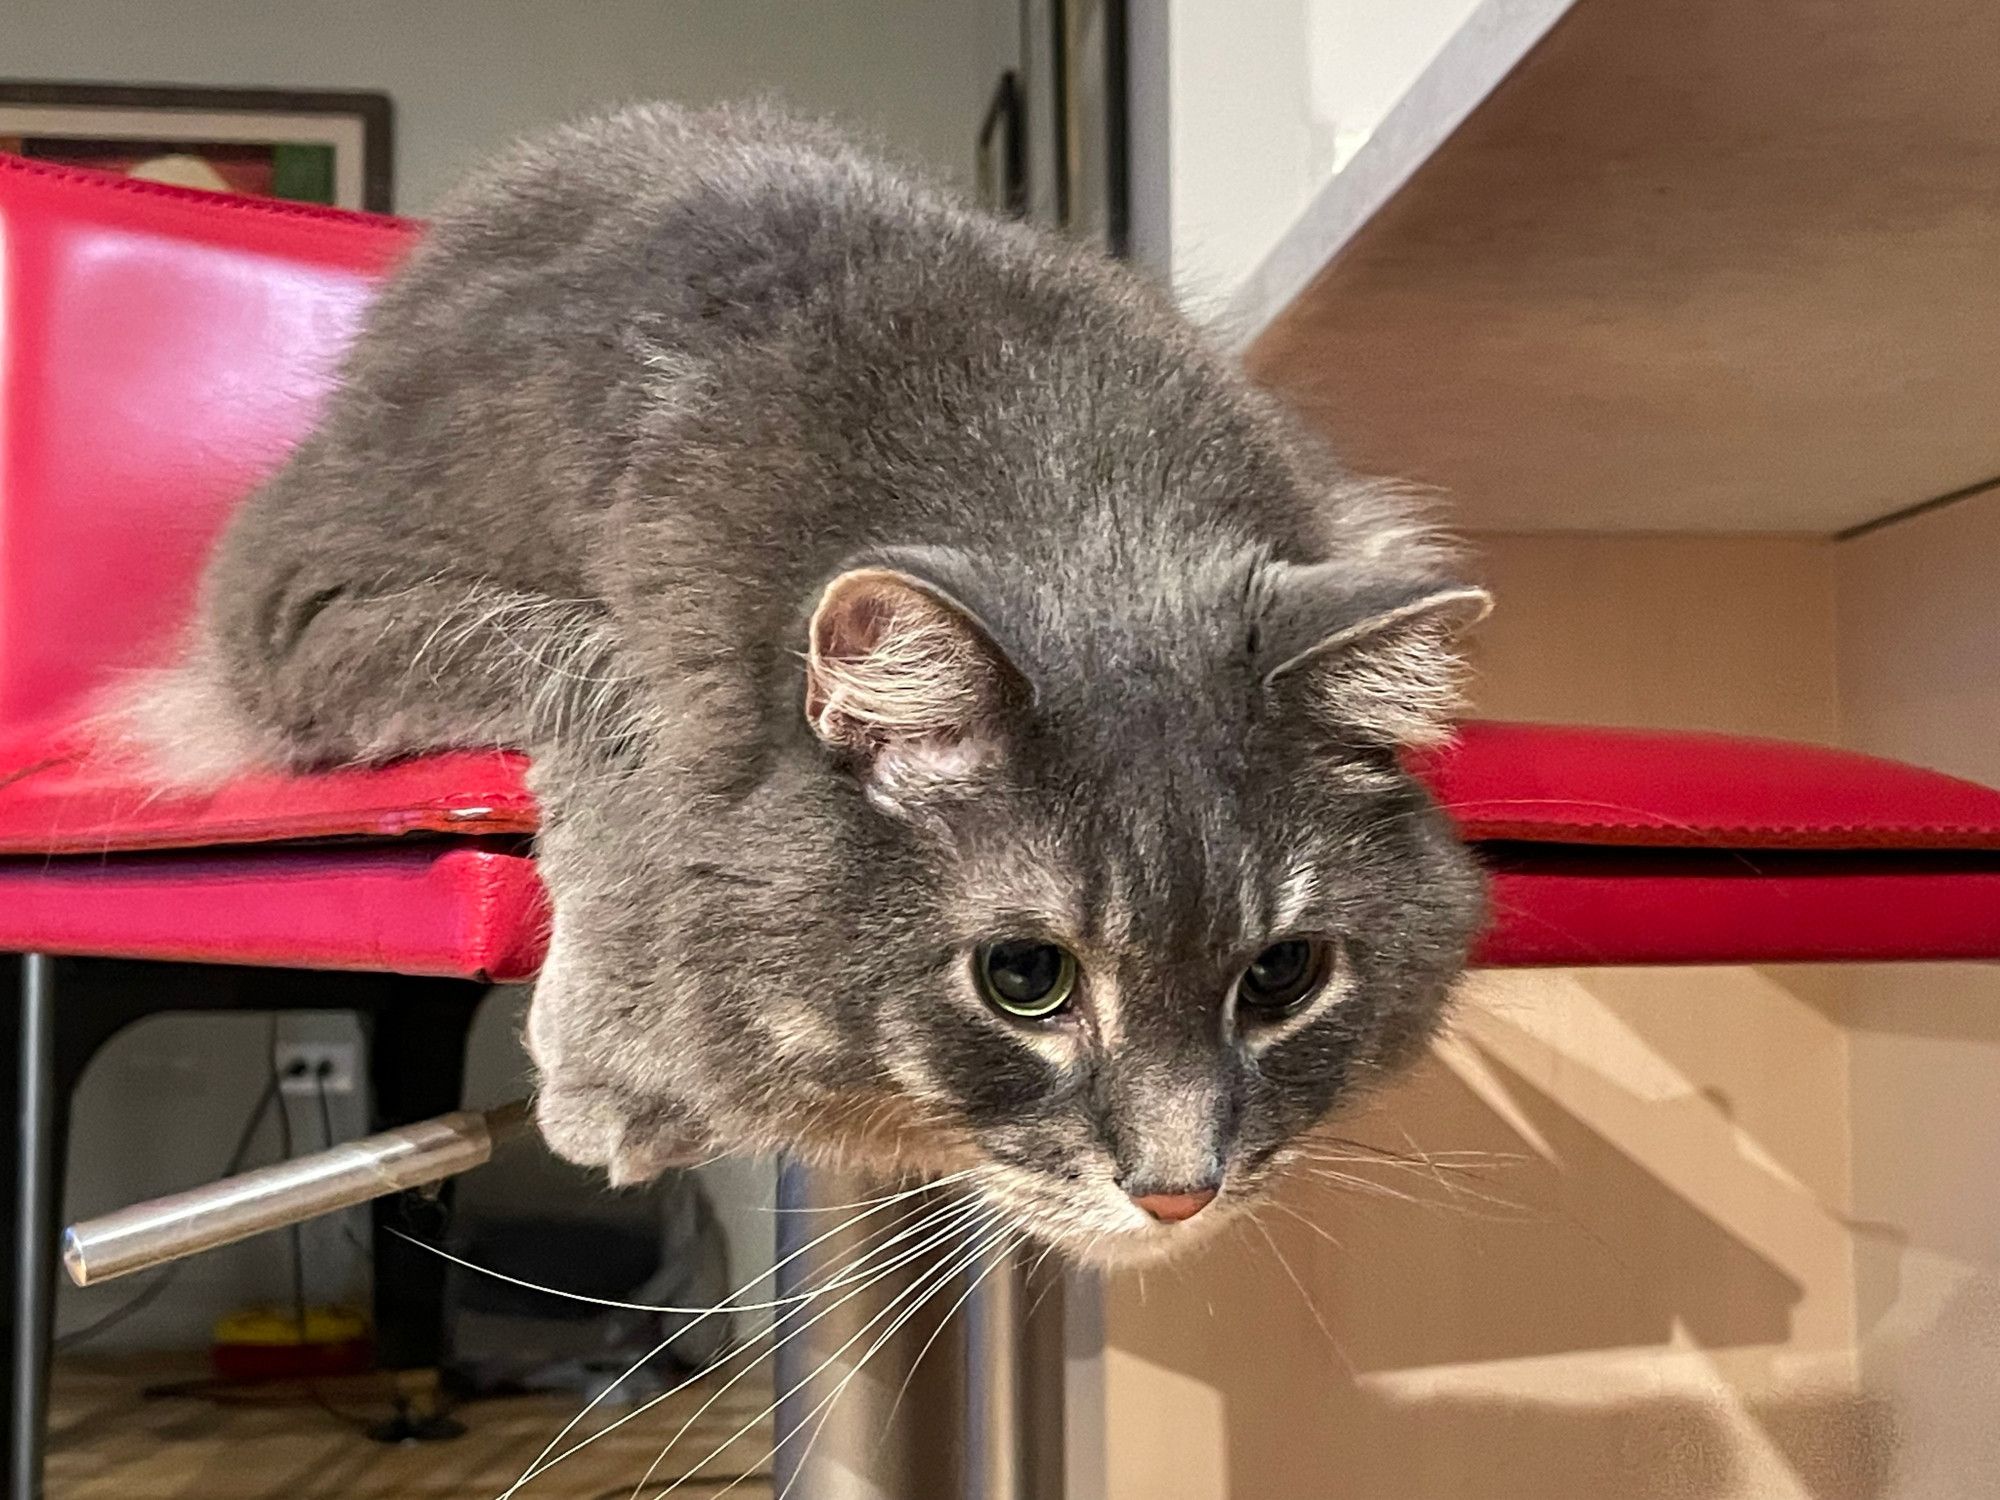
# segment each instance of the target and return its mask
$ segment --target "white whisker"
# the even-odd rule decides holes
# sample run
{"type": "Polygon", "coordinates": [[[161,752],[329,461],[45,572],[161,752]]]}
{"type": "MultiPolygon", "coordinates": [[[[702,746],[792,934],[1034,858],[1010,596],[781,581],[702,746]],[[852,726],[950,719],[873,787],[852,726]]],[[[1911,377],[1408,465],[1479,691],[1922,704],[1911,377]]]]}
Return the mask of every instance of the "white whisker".
{"type": "MultiPolygon", "coordinates": [[[[809,1299],[812,1294],[801,1294],[759,1303],[740,1303],[729,1300],[705,1308],[636,1303],[575,1293],[519,1278],[471,1261],[392,1227],[390,1232],[406,1242],[466,1270],[511,1285],[568,1301],[615,1310],[678,1315],[710,1315],[726,1311],[746,1312],[775,1310],[809,1299]]],[[[875,1206],[819,1236],[773,1267],[773,1271],[881,1209],[969,1176],[969,1171],[928,1182],[876,1202],[875,1206]]],[[[762,1274],[730,1298],[754,1287],[765,1278],[762,1274]]]]}
{"type": "Polygon", "coordinates": [[[968,1253],[954,1252],[949,1264],[925,1274],[901,1292],[816,1367],[677,1480],[657,1492],[652,1500],[662,1500],[740,1437],[774,1414],[784,1402],[811,1384],[878,1323],[896,1313],[894,1321],[825,1399],[802,1419],[800,1427],[827,1408],[894,1333],[927,1302],[932,1294],[971,1265],[1002,1239],[1013,1232],[1010,1228],[991,1230],[998,1211],[990,1211],[972,1235],[978,1241],[968,1253]],[[898,1306],[913,1297],[917,1299],[897,1314],[898,1306]]]}
{"type": "Polygon", "coordinates": [[[1327,1324],[1318,1306],[1266,1227],[1256,1215],[1252,1214],[1248,1220],[1266,1242],[1287,1278],[1296,1289],[1314,1322],[1326,1340],[1330,1350],[1340,1362],[1351,1379],[1358,1379],[1358,1373],[1327,1324]]]}
{"type": "MultiPolygon", "coordinates": [[[[765,1410],[729,1437],[715,1450],[700,1460],[673,1483],[677,1485],[692,1475],[779,1408],[783,1401],[807,1385],[842,1353],[916,1290],[940,1274],[940,1266],[932,1266],[919,1274],[915,1280],[872,1317],[817,1368],[797,1383],[791,1390],[776,1398],[765,1410]]],[[[747,1372],[741,1372],[709,1397],[682,1425],[665,1446],[632,1490],[632,1498],[636,1500],[675,1446],[711,1406],[747,1372]]],[[[979,1219],[978,1225],[968,1230],[964,1224],[957,1225],[958,1246],[947,1252],[940,1264],[951,1261],[957,1255],[966,1235],[977,1239],[991,1222],[991,1211],[987,1210],[987,1217],[979,1219]]],[[[861,1288],[833,1308],[828,1308],[791,1334],[770,1352],[775,1355],[778,1347],[804,1331],[830,1312],[867,1289],[861,1288]]]]}
{"type": "MultiPolygon", "coordinates": [[[[737,1303],[734,1299],[747,1293],[765,1278],[761,1275],[726,1296],[722,1303],[710,1309],[675,1309],[626,1304],[613,1304],[629,1310],[676,1313],[697,1313],[693,1321],[684,1325],[658,1344],[622,1375],[591,1399],[544,1448],[518,1479],[498,1499],[510,1500],[522,1486],[545,1468],[551,1452],[566,1440],[592,1411],[609,1398],[624,1382],[662,1352],[675,1340],[695,1328],[708,1317],[724,1311],[739,1312],[772,1310],[800,1305],[838,1289],[843,1283],[837,1280],[792,1296],[778,1298],[766,1303],[737,1303]]],[[[933,1185],[927,1184],[884,1197],[871,1208],[856,1214],[775,1262],[768,1274],[772,1274],[877,1212],[928,1191],[933,1185]]],[[[927,1223],[948,1214],[949,1208],[925,1205],[919,1211],[922,1216],[917,1226],[904,1230],[851,1263],[846,1272],[857,1273],[870,1257],[912,1233],[921,1233],[927,1223]]],[[[628,1415],[635,1416],[672,1394],[676,1394],[706,1371],[696,1374],[628,1415]]],[[[439,1250],[435,1252],[470,1268],[524,1286],[531,1284],[474,1266],[439,1250]]],[[[950,1182],[967,1174],[962,1173],[942,1181],[950,1182]]],[[[586,1301],[595,1303],[597,1299],[582,1298],[586,1301]]],[[[545,1291],[552,1289],[533,1287],[545,1291]]]]}
{"type": "MultiPolygon", "coordinates": [[[[862,1284],[779,1338],[772,1347],[721,1388],[726,1391],[765,1358],[775,1354],[780,1347],[864,1292],[883,1277],[927,1253],[933,1246],[957,1232],[959,1225],[951,1222],[937,1228],[937,1218],[953,1220],[962,1216],[969,1217],[974,1204],[968,1202],[939,1209],[896,1237],[929,1231],[929,1236],[913,1248],[900,1252],[888,1262],[877,1267],[862,1279],[862,1284]]],[[[698,1373],[679,1385],[654,1397],[550,1459],[546,1448],[543,1455],[499,1500],[508,1500],[521,1486],[605,1436],[639,1417],[703,1377],[698,1373]]],[[[560,1442],[583,1417],[581,1412],[555,1441],[560,1442]]],[[[840,1232],[844,1225],[817,1238],[813,1244],[840,1232]]],[[[809,1295],[818,1296],[834,1288],[830,1286],[809,1295]]],[[[795,1304],[809,1298],[788,1299],[795,1304]]],[[[813,1245],[809,1245],[794,1254],[801,1254],[813,1245]]]]}
{"type": "MultiPolygon", "coordinates": [[[[987,1275],[1006,1261],[1027,1237],[1025,1233],[1017,1231],[1014,1240],[1002,1247],[993,1265],[979,1273],[943,1317],[916,1354],[891,1404],[884,1423],[885,1427],[891,1423],[923,1360],[938,1339],[987,1275]]],[[[813,1440],[809,1440],[806,1451],[808,1455],[818,1432],[816,1428],[813,1440]]]]}

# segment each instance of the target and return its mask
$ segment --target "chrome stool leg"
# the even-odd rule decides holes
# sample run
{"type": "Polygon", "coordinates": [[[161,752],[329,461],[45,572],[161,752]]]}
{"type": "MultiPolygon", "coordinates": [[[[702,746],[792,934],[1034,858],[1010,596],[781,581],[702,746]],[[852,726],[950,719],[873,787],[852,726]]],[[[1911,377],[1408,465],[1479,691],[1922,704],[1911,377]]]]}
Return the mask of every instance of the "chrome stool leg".
{"type": "MultiPolygon", "coordinates": [[[[961,1493],[957,1432],[962,1404],[962,1343],[954,1326],[940,1330],[940,1321],[961,1290],[941,1273],[952,1264],[945,1238],[929,1253],[920,1226],[929,1205],[914,1199],[857,1221],[780,1269],[779,1296],[798,1296],[838,1279],[843,1285],[780,1312],[773,1335],[782,1341],[774,1365],[779,1397],[773,1496],[789,1494],[789,1500],[950,1500],[961,1493]],[[922,1309],[897,1328],[899,1318],[921,1302],[922,1309]],[[848,1283],[848,1269],[865,1256],[866,1262],[848,1283]]],[[[810,1170],[789,1163],[780,1171],[778,1251],[780,1262],[854,1214],[836,1206],[859,1203],[884,1192],[880,1184],[847,1172],[810,1170]]]]}
{"type": "Polygon", "coordinates": [[[964,1500],[1063,1500],[1065,1475],[1065,1290],[1062,1272],[1036,1251],[1020,1251],[978,1283],[965,1307],[967,1353],[964,1500]]]}
{"type": "MultiPolygon", "coordinates": [[[[911,1260],[872,1281],[857,1280],[781,1314],[776,1374],[780,1396],[774,1493],[795,1500],[1062,1500],[1062,1298],[1052,1275],[1029,1278],[1020,1263],[981,1251],[978,1237],[955,1232],[945,1217],[934,1249],[926,1249],[928,1203],[915,1199],[862,1219],[780,1270],[779,1296],[801,1296],[866,1256],[860,1277],[910,1252],[911,1260]],[[921,1309],[888,1335],[903,1313],[921,1309]]],[[[839,1212],[797,1212],[865,1201],[882,1190],[855,1176],[785,1167],[780,1182],[780,1262],[840,1222],[839,1212]]],[[[938,1195],[934,1207],[948,1216],[953,1201],[938,1195]]]]}
{"type": "Polygon", "coordinates": [[[41,1500],[45,1435],[57,1206],[55,1199],[55,1035],[53,959],[31,953],[20,958],[17,1106],[13,1332],[8,1489],[9,1500],[41,1500]]]}

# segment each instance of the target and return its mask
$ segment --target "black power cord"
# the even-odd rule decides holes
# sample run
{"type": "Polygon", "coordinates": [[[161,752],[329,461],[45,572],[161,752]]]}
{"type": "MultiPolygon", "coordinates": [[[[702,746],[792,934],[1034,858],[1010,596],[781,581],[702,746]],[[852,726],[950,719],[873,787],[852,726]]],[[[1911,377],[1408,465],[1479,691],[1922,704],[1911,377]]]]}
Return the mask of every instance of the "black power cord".
{"type": "MultiPolygon", "coordinates": [[[[293,1309],[301,1360],[306,1359],[310,1345],[303,1225],[296,1222],[288,1227],[293,1309]]],[[[278,1017],[272,1015],[268,1054],[271,1086],[276,1097],[282,1159],[291,1159],[295,1152],[289,1107],[282,1093],[286,1076],[296,1079],[307,1077],[308,1067],[302,1060],[281,1073],[277,1063],[278,1017]]],[[[310,1403],[338,1421],[361,1432],[370,1432],[375,1424],[368,1419],[338,1409],[308,1376],[301,1381],[310,1403]]],[[[320,1098],[327,1149],[334,1145],[326,1090],[326,1075],[330,1065],[324,1062],[311,1074],[320,1098]]]]}
{"type": "MultiPolygon", "coordinates": [[[[307,1076],[303,1062],[283,1071],[277,1064],[279,1017],[272,1013],[267,1042],[267,1080],[222,1176],[233,1176],[246,1167],[257,1135],[267,1114],[276,1108],[282,1158],[292,1157],[295,1143],[283,1090],[285,1080],[307,1076]]],[[[58,1341],[61,1350],[99,1334],[137,1314],[167,1292],[186,1261],[165,1268],[154,1283],[112,1313],[58,1341]]],[[[202,1399],[225,1402],[250,1396],[250,1389],[221,1380],[201,1379],[150,1386],[141,1393],[148,1399],[202,1399]]],[[[302,1353],[307,1345],[308,1315],[302,1229],[295,1225],[290,1228],[292,1305],[302,1353]]],[[[369,1419],[341,1411],[330,1402],[309,1378],[301,1382],[309,1402],[345,1425],[366,1433],[373,1425],[369,1419]]],[[[333,1144],[330,1107],[327,1102],[325,1078],[327,1064],[315,1076],[328,1146],[333,1144]]]]}
{"type": "MultiPolygon", "coordinates": [[[[290,1248],[292,1303],[299,1346],[303,1354],[308,1341],[308,1319],[305,1285],[303,1226],[295,1221],[287,1230],[290,1248]]],[[[271,1085],[278,1091],[277,1110],[281,1160],[290,1160],[296,1154],[289,1107],[283,1095],[285,1076],[279,1069],[277,1058],[279,1035],[278,1018],[272,1015],[267,1056],[271,1085]]],[[[285,1071],[293,1078],[302,1078],[308,1069],[301,1060],[285,1071]]]]}
{"type": "MultiPolygon", "coordinates": [[[[229,1178],[245,1169],[266,1116],[276,1109],[282,1159],[292,1158],[296,1144],[283,1084],[311,1077],[324,1143],[329,1150],[336,1142],[328,1086],[331,1064],[322,1062],[316,1070],[299,1061],[286,1070],[278,1066],[279,1016],[272,1013],[267,1044],[267,1080],[221,1175],[229,1178]]],[[[453,1436],[464,1429],[448,1418],[414,1419],[399,1399],[397,1417],[385,1425],[335,1407],[309,1377],[298,1382],[309,1402],[344,1425],[373,1437],[425,1438],[453,1436]]],[[[156,1279],[142,1291],[99,1319],[56,1340],[55,1348],[64,1352],[125,1322],[158,1301],[174,1284],[186,1261],[178,1261],[160,1271],[156,1279]]],[[[226,1403],[255,1398],[252,1389],[212,1378],[153,1385],[141,1393],[148,1399],[202,1399],[226,1403]]],[[[301,1350],[305,1350],[310,1323],[302,1225],[289,1227],[292,1310],[301,1350]]],[[[365,1262],[372,1261],[372,1251],[343,1223],[344,1237],[365,1262]]]]}

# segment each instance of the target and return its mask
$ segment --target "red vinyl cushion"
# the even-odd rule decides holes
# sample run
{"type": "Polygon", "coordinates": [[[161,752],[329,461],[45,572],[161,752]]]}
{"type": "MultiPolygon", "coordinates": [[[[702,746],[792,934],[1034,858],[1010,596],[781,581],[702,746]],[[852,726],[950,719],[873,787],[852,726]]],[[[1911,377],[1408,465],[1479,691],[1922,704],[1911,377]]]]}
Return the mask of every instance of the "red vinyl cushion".
{"type": "MultiPolygon", "coordinates": [[[[417,229],[401,221],[160,186],[0,157],[0,856],[0,931],[0,947],[513,977],[538,962],[544,914],[528,861],[484,843],[378,842],[396,838],[528,833],[534,816],[514,757],[469,754],[306,778],[254,778],[201,798],[171,797],[71,752],[88,699],[119,670],[160,656],[187,616],[202,558],[233,505],[303,435],[373,288],[406,251],[417,229]],[[378,841],[306,850],[281,846],[330,839],[378,841]]],[[[1866,757],[1763,742],[1528,725],[1473,724],[1457,745],[1417,766],[1496,867],[1496,924],[1480,954],[1490,964],[1769,961],[1824,958],[1999,957],[2000,793],[1866,757]]]]}
{"type": "Polygon", "coordinates": [[[1710,734],[1480,721],[1464,724],[1456,741],[1416,760],[1413,766],[1475,840],[1681,848],[1833,850],[1920,849],[2000,850],[2000,791],[1906,764],[1842,750],[1771,740],[1710,734]]]}
{"type": "MultiPolygon", "coordinates": [[[[545,953],[548,907],[532,861],[519,850],[412,840],[399,845],[209,851],[0,861],[0,950],[462,976],[502,981],[531,977],[545,953]]],[[[1483,967],[2000,959],[2000,867],[1911,864],[1877,856],[1864,865],[1794,855],[1748,864],[1731,855],[1571,858],[1552,850],[1553,858],[1496,861],[1493,921],[1474,958],[1483,967]]]]}
{"type": "MultiPolygon", "coordinates": [[[[1641,850],[2000,853],[2000,791],[1901,763],[1825,747],[1708,734],[1472,721],[1447,748],[1416,758],[1415,765],[1472,843],[1641,850]]],[[[37,763],[23,746],[13,767],[0,751],[0,853],[88,853],[410,834],[529,834],[537,823],[520,756],[501,752],[457,752],[390,765],[301,777],[257,776],[196,797],[170,795],[74,752],[55,751],[37,763]]]]}
{"type": "MultiPolygon", "coordinates": [[[[1494,870],[1494,921],[1477,955],[1488,966],[2000,958],[2000,792],[1898,764],[1816,748],[1711,736],[1478,723],[1422,768],[1494,870]],[[1851,788],[1850,800],[1812,799],[1766,825],[1748,822],[1735,768],[1741,756],[1795,785],[1851,788]],[[1499,795],[1517,780],[1532,795],[1520,800],[1499,795]],[[1553,762],[1564,770],[1552,785],[1538,771],[1553,762]]],[[[156,957],[155,933],[215,957],[294,922],[298,902],[336,900],[337,870],[350,861],[361,879],[381,850],[360,845],[315,852],[317,881],[276,881],[262,894],[241,873],[296,857],[292,850],[231,848],[212,867],[231,873],[211,891],[191,876],[212,866],[165,858],[156,867],[132,851],[440,834],[531,833],[536,819],[517,757],[492,753],[442,756],[375,770],[247,780],[210,796],[177,799],[59,762],[0,788],[0,853],[69,857],[1,862],[0,903],[51,880],[54,897],[23,903],[16,938],[60,950],[156,957]],[[162,886],[127,911],[114,901],[70,902],[95,879],[138,894],[155,867],[162,886]],[[68,910],[64,924],[38,927],[24,914],[68,910]]],[[[313,932],[312,961],[326,967],[368,967],[384,953],[423,954],[435,966],[462,931],[482,935],[451,972],[487,972],[498,914],[467,926],[445,904],[365,908],[395,919],[313,932]]],[[[540,930],[513,936],[514,960],[531,968],[540,930]]],[[[522,922],[540,922],[539,904],[518,906],[522,922]]]]}
{"type": "Polygon", "coordinates": [[[1547,846],[1523,857],[1484,850],[1493,869],[1492,919],[1474,951],[1475,967],[1504,968],[2000,960],[2000,860],[1972,863],[1904,858],[1745,858],[1736,854],[1577,858],[1569,851],[1547,846]]]}

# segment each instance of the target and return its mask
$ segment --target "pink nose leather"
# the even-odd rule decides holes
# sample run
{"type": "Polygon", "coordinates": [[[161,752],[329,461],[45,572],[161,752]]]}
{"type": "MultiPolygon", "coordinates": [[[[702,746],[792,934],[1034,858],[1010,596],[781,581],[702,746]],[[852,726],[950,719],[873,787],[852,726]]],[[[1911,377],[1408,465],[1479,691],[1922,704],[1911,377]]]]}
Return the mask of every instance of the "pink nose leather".
{"type": "Polygon", "coordinates": [[[1215,1188],[1204,1188],[1192,1192],[1148,1194],[1134,1198],[1135,1203],[1155,1219],[1162,1222],[1177,1223],[1191,1218],[1209,1204],[1216,1196],[1215,1188]]]}

